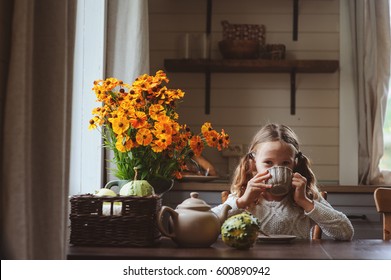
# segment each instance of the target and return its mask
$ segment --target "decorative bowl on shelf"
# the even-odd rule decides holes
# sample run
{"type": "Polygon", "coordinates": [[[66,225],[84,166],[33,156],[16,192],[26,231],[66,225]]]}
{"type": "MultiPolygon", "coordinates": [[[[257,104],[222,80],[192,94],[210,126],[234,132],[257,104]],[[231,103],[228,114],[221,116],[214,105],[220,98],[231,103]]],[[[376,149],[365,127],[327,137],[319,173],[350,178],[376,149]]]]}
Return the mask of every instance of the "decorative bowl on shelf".
{"type": "Polygon", "coordinates": [[[259,57],[260,44],[258,40],[244,40],[236,39],[234,40],[223,40],[219,42],[219,49],[223,57],[227,59],[255,59],[259,57]]]}

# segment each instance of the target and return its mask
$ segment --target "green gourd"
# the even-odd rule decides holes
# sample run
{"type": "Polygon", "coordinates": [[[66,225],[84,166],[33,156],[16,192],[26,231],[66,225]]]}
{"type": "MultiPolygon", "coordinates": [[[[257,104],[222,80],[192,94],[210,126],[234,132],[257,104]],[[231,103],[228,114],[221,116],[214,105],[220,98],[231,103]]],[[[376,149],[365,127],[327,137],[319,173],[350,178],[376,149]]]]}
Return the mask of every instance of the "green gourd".
{"type": "Polygon", "coordinates": [[[150,196],[155,194],[153,187],[145,180],[137,180],[137,170],[135,167],[135,176],[134,180],[129,182],[123,186],[120,190],[120,195],[123,196],[137,196],[141,197],[150,196]]]}
{"type": "Polygon", "coordinates": [[[247,249],[253,246],[258,236],[259,230],[259,223],[258,219],[251,214],[247,212],[243,212],[243,213],[232,216],[226,220],[223,224],[221,228],[221,232],[222,240],[226,245],[239,249],[247,249]]]}

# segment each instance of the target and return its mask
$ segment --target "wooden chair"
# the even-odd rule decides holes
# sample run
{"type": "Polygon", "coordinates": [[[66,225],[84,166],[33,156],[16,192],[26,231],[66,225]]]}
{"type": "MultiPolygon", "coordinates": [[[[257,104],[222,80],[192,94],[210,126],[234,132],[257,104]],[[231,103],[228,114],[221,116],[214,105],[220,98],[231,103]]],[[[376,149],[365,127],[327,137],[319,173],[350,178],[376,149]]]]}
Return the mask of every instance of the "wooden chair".
{"type": "Polygon", "coordinates": [[[227,199],[230,193],[229,191],[223,191],[221,194],[221,200],[223,204],[227,199]]]}
{"type": "Polygon", "coordinates": [[[381,188],[377,188],[374,192],[374,198],[376,206],[377,212],[382,213],[383,219],[383,240],[391,240],[391,188],[385,188],[379,187],[381,188]]]}
{"type": "MultiPolygon", "coordinates": [[[[322,233],[322,232],[321,228],[317,225],[315,225],[313,229],[312,235],[312,239],[321,239],[322,233]]],[[[223,204],[227,199],[230,193],[229,191],[223,191],[221,194],[221,200],[223,204]]],[[[327,200],[327,192],[325,191],[321,191],[321,196],[325,199],[327,200]]]]}

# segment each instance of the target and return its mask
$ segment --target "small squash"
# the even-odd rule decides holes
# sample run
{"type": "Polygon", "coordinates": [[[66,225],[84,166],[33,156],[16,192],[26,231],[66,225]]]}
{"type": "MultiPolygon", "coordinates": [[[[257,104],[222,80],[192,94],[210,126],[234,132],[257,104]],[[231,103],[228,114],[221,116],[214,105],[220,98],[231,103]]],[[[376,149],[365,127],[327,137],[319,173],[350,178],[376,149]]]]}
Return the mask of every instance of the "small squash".
{"type": "Polygon", "coordinates": [[[251,214],[247,212],[243,212],[243,213],[235,215],[227,219],[223,224],[221,228],[221,232],[222,240],[226,245],[239,249],[248,249],[253,246],[258,236],[259,228],[259,222],[257,218],[251,214]]]}
{"type": "Polygon", "coordinates": [[[118,195],[113,191],[110,189],[106,188],[102,188],[94,194],[96,195],[94,196],[101,197],[106,196],[110,197],[114,197],[118,195]]]}
{"type": "Polygon", "coordinates": [[[131,181],[123,186],[120,190],[120,195],[123,196],[137,196],[141,197],[150,196],[155,194],[153,187],[145,180],[137,180],[137,170],[135,167],[135,177],[133,181],[131,181]]]}

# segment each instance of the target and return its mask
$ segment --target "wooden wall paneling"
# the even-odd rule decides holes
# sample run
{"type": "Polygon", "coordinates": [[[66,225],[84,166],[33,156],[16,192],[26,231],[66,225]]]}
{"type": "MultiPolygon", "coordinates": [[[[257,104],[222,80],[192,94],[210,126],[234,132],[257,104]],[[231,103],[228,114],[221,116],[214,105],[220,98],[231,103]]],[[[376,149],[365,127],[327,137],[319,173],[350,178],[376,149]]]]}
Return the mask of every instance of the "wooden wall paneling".
{"type": "MultiPolygon", "coordinates": [[[[288,14],[292,15],[292,0],[248,0],[240,2],[240,10],[238,7],[238,1],[213,0],[214,7],[214,13],[218,14],[224,12],[229,11],[232,13],[242,13],[249,14],[253,13],[260,14],[288,14]]],[[[339,0],[300,0],[299,9],[300,15],[311,14],[333,14],[338,13],[339,7],[339,0]]]]}
{"type": "Polygon", "coordinates": [[[206,1],[202,0],[201,1],[187,0],[149,0],[149,14],[188,14],[200,14],[205,15],[206,11],[206,4],[205,6],[206,1]]]}
{"type": "MultiPolygon", "coordinates": [[[[259,88],[249,89],[238,87],[236,88],[213,88],[213,93],[211,99],[211,103],[213,107],[267,107],[280,107],[289,108],[289,89],[269,89],[259,88]]],[[[297,91],[297,107],[300,108],[305,107],[328,108],[338,108],[339,102],[339,94],[337,90],[327,89],[323,90],[311,89],[303,89],[297,91]]],[[[200,87],[188,87],[184,98],[180,106],[184,108],[193,107],[203,108],[204,104],[203,99],[204,88],[200,87]]]]}
{"type": "MultiPolygon", "coordinates": [[[[339,72],[331,74],[297,74],[297,106],[296,115],[292,116],[289,111],[289,97],[290,87],[289,74],[264,74],[252,73],[234,74],[212,73],[211,115],[204,115],[204,75],[200,73],[167,73],[170,80],[170,87],[183,89],[186,93],[184,101],[179,107],[180,121],[196,128],[206,121],[210,121],[217,130],[223,128],[230,134],[232,143],[247,144],[262,124],[270,122],[280,122],[291,126],[299,136],[303,150],[313,161],[313,168],[319,180],[328,181],[338,181],[339,117],[339,72]]],[[[287,58],[292,59],[339,59],[339,0],[299,0],[299,41],[292,41],[292,0],[248,0],[240,2],[240,9],[236,0],[213,0],[212,35],[212,58],[221,58],[217,44],[222,37],[221,19],[226,19],[233,23],[253,23],[266,25],[266,43],[284,43],[287,47],[287,58]]],[[[164,67],[163,59],[180,57],[179,41],[184,32],[196,35],[205,32],[206,17],[206,1],[161,0],[149,0],[150,18],[150,63],[151,73],[164,67]]],[[[209,150],[205,153],[223,174],[227,167],[226,160],[216,151],[209,150]]]]}
{"type": "MultiPolygon", "coordinates": [[[[302,127],[290,126],[298,135],[301,146],[332,146],[334,147],[339,145],[339,132],[338,127],[302,127]]],[[[232,143],[235,144],[248,144],[259,129],[260,125],[244,126],[226,126],[214,125],[215,130],[220,130],[224,128],[226,132],[233,136],[232,143]]],[[[188,124],[192,127],[195,127],[199,124],[188,124]]]]}
{"type": "Polygon", "coordinates": [[[334,185],[338,184],[339,176],[339,170],[338,165],[312,165],[312,169],[317,179],[320,183],[325,182],[327,182],[334,185]]]}
{"type": "Polygon", "coordinates": [[[327,127],[333,126],[338,127],[338,109],[304,108],[298,111],[296,115],[290,115],[289,109],[283,108],[245,108],[216,108],[207,116],[200,114],[200,110],[196,108],[186,108],[186,110],[178,109],[179,113],[186,123],[201,123],[206,119],[215,124],[216,126],[218,124],[223,126],[228,125],[260,125],[271,122],[283,123],[292,126],[304,126],[327,127]]]}
{"type": "MultiPolygon", "coordinates": [[[[291,14],[252,14],[248,15],[240,14],[213,14],[213,32],[222,32],[221,20],[227,20],[231,23],[240,24],[263,24],[266,28],[266,36],[270,33],[287,33],[291,35],[292,31],[291,14]]],[[[328,15],[328,14],[317,15],[310,14],[312,15],[300,15],[300,35],[310,33],[330,33],[332,32],[338,34],[339,22],[339,14],[328,15]],[[313,25],[314,20],[317,24],[313,25]]],[[[292,35],[288,40],[292,41],[292,35]]]]}

